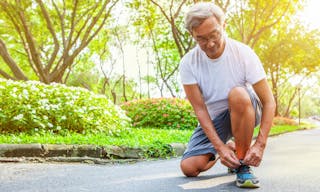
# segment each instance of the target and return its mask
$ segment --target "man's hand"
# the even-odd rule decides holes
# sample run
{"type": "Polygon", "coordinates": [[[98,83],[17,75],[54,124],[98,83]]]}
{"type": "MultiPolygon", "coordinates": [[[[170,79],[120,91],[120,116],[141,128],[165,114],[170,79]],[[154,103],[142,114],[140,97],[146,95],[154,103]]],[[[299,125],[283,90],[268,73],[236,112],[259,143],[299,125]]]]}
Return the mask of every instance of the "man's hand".
{"type": "Polygon", "coordinates": [[[246,153],[244,160],[243,159],[244,164],[253,166],[258,167],[260,165],[263,155],[264,149],[265,148],[260,145],[256,143],[254,145],[250,147],[248,151],[246,153]]]}
{"type": "Polygon", "coordinates": [[[219,154],[221,163],[226,166],[230,168],[234,168],[234,169],[239,167],[240,165],[239,159],[237,158],[233,149],[229,146],[224,144],[223,146],[219,147],[219,150],[217,150],[218,154],[219,154]]]}

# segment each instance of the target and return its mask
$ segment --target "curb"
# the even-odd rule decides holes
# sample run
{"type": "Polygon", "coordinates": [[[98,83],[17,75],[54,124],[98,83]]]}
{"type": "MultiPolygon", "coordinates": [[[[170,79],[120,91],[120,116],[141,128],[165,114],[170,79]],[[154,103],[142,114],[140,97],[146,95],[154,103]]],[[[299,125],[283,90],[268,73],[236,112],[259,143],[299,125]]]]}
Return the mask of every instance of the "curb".
{"type": "MultiPolygon", "coordinates": [[[[69,145],[61,144],[63,145],[53,144],[40,144],[37,143],[33,144],[0,144],[0,162],[44,162],[48,161],[57,162],[81,162],[93,164],[121,163],[136,162],[147,158],[144,154],[147,149],[143,148],[124,147],[114,146],[81,145],[69,145]]],[[[168,146],[171,148],[172,155],[169,156],[176,157],[182,155],[186,148],[186,144],[177,143],[173,143],[168,146]]]]}

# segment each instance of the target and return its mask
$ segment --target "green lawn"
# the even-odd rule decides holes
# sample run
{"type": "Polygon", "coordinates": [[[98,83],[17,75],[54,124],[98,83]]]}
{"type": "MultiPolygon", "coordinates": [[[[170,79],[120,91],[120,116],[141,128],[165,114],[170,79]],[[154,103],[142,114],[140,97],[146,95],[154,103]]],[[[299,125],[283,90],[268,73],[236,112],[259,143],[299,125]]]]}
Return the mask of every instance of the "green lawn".
{"type": "MultiPolygon", "coordinates": [[[[77,134],[68,134],[64,136],[55,135],[49,134],[33,135],[29,135],[22,133],[15,135],[12,134],[8,135],[0,135],[0,143],[31,143],[54,144],[91,144],[98,145],[102,146],[107,145],[126,146],[131,147],[145,147],[162,144],[179,143],[187,143],[193,131],[191,130],[166,130],[162,129],[142,128],[133,128],[128,134],[124,134],[120,136],[115,137],[109,136],[106,134],[91,134],[87,135],[77,134]]],[[[281,126],[273,126],[270,132],[270,135],[275,135],[307,128],[313,128],[309,125],[301,126],[302,127],[296,126],[283,125],[281,126]]],[[[257,135],[258,129],[255,129],[255,136],[257,135]]]]}
{"type": "Polygon", "coordinates": [[[106,134],[89,134],[85,135],[79,134],[70,134],[63,136],[49,134],[33,135],[29,135],[22,133],[15,135],[0,135],[0,143],[31,143],[54,144],[82,144],[107,145],[112,145],[134,147],[147,147],[155,144],[163,143],[161,144],[180,143],[186,143],[191,135],[193,131],[183,130],[169,130],[146,128],[139,128],[135,129],[131,129],[130,134],[124,134],[120,136],[110,136],[106,134]]]}
{"type": "MultiPolygon", "coordinates": [[[[308,124],[303,124],[305,125],[298,126],[294,125],[296,126],[290,125],[283,125],[273,126],[270,131],[269,136],[273,136],[281,134],[295,131],[308,129],[315,128],[315,126],[308,124]]],[[[259,129],[255,129],[254,134],[254,136],[257,136],[259,129]]]]}

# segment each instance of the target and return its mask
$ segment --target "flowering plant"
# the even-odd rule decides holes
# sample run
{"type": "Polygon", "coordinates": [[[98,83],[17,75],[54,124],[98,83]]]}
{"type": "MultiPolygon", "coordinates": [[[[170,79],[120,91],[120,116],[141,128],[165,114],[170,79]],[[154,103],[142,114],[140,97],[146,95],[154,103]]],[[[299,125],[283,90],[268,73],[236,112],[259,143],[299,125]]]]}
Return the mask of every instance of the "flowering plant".
{"type": "Polygon", "coordinates": [[[55,83],[48,85],[36,81],[20,82],[0,79],[0,132],[15,133],[19,132],[36,133],[50,132],[51,133],[62,133],[68,131],[79,133],[98,133],[103,132],[112,135],[118,135],[123,131],[130,127],[130,120],[119,106],[116,106],[103,95],[97,95],[85,89],[76,87],[68,87],[64,85],[55,83]]]}
{"type": "Polygon", "coordinates": [[[135,100],[127,102],[120,106],[128,113],[126,113],[133,121],[133,125],[136,127],[143,127],[164,128],[187,129],[194,129],[197,124],[197,120],[194,113],[191,105],[188,100],[184,99],[176,98],[154,98],[148,99],[135,100]]]}

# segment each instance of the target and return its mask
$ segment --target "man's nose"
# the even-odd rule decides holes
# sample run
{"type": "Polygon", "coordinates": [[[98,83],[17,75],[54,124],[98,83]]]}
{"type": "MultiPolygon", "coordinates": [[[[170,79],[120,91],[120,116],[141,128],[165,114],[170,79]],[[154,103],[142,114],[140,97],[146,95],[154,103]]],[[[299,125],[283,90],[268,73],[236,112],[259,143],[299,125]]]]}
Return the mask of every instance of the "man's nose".
{"type": "Polygon", "coordinates": [[[208,47],[210,48],[214,46],[215,44],[215,43],[212,39],[208,39],[207,46],[208,47]]]}

